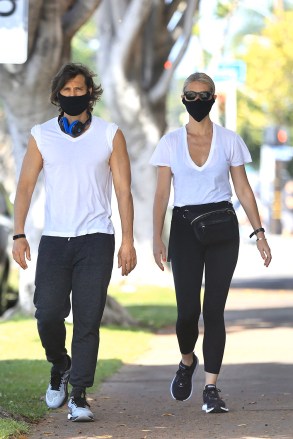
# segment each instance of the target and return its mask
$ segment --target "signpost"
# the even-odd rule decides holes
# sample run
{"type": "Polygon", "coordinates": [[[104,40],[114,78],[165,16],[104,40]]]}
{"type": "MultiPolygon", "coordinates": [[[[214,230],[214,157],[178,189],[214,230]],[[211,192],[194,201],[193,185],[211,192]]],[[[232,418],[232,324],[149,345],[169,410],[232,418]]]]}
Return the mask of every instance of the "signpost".
{"type": "Polygon", "coordinates": [[[269,215],[268,221],[270,232],[276,234],[282,234],[282,213],[283,209],[282,196],[284,182],[283,177],[286,164],[293,156],[293,147],[289,145],[269,145],[265,144],[261,146],[260,175],[260,191],[261,199],[265,204],[268,207],[269,215]]]}
{"type": "Polygon", "coordinates": [[[216,84],[216,93],[218,96],[217,103],[212,110],[211,114],[221,125],[236,132],[237,126],[237,85],[245,83],[246,71],[246,65],[243,61],[237,60],[232,61],[228,61],[218,65],[216,70],[212,76],[216,84]]]}

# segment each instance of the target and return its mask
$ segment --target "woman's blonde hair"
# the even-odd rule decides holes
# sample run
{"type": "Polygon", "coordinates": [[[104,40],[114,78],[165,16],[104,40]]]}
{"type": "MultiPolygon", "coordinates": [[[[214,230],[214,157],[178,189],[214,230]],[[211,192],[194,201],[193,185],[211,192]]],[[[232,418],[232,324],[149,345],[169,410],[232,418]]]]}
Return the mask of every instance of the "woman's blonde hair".
{"type": "Polygon", "coordinates": [[[209,86],[210,90],[214,95],[215,93],[215,86],[214,81],[206,74],[201,72],[197,72],[192,74],[184,81],[183,90],[183,94],[186,90],[186,87],[191,83],[196,81],[198,82],[207,83],[209,86]]]}

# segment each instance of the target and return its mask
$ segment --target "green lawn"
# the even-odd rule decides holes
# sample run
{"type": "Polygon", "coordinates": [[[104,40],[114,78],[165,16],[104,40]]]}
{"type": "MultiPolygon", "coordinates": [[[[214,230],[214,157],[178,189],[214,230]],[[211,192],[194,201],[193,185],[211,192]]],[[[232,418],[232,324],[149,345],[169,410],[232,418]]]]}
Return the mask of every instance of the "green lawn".
{"type": "Polygon", "coordinates": [[[149,286],[142,286],[132,292],[122,292],[116,287],[110,287],[109,292],[120,303],[125,307],[128,311],[142,326],[151,328],[152,329],[159,329],[159,328],[175,324],[177,314],[176,305],[175,293],[172,288],[168,288],[149,286]]]}
{"type": "MultiPolygon", "coordinates": [[[[0,438],[5,439],[21,436],[29,431],[30,424],[37,421],[48,413],[44,399],[44,394],[48,385],[50,370],[50,365],[45,359],[43,349],[39,340],[35,319],[28,319],[19,317],[7,322],[0,322],[0,374],[1,378],[0,395],[0,438]]],[[[134,292],[122,292],[117,288],[110,288],[109,293],[121,303],[139,323],[139,328],[132,328],[126,329],[115,327],[102,327],[99,360],[96,373],[95,386],[89,391],[95,391],[101,382],[119,369],[122,364],[130,363],[147,349],[152,334],[150,329],[157,329],[164,326],[175,324],[176,312],[175,299],[173,291],[166,288],[142,287],[134,292]]],[[[72,325],[68,324],[67,329],[68,350],[70,353],[70,343],[72,332],[72,325]]]]}

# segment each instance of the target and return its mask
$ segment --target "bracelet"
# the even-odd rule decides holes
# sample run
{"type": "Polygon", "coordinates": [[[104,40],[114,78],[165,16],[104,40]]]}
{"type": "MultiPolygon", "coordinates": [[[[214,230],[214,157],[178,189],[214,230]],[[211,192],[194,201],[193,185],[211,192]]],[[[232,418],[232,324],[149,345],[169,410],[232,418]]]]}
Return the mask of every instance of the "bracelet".
{"type": "Polygon", "coordinates": [[[13,240],[16,240],[20,238],[26,238],[26,235],[24,234],[17,234],[13,236],[13,240]]]}
{"type": "Polygon", "coordinates": [[[255,235],[260,232],[265,232],[265,229],[262,227],[261,227],[257,229],[252,232],[249,236],[250,239],[253,235],[255,235]]]}
{"type": "Polygon", "coordinates": [[[264,240],[268,240],[265,238],[260,237],[262,238],[257,238],[256,241],[264,240]]]}

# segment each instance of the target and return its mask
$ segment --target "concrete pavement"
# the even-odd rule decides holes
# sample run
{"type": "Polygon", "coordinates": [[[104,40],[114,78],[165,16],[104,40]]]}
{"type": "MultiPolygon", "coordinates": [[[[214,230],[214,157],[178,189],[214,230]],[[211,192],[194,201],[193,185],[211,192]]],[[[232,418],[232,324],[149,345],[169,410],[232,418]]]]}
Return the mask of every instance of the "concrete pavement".
{"type": "Polygon", "coordinates": [[[248,236],[250,229],[248,230],[241,230],[241,235],[239,256],[237,266],[233,277],[232,286],[240,288],[250,288],[257,289],[261,288],[272,289],[284,289],[293,290],[293,264],[292,260],[293,244],[293,236],[271,235],[267,233],[268,242],[272,252],[272,260],[269,267],[264,267],[258,251],[256,247],[255,238],[249,239],[248,236]]]}

